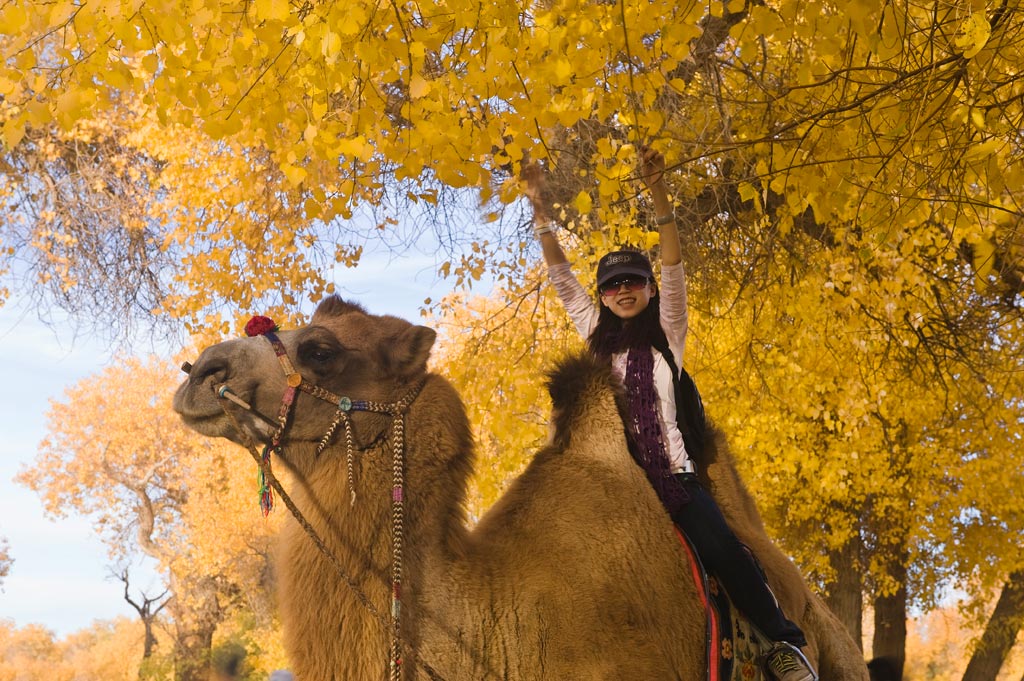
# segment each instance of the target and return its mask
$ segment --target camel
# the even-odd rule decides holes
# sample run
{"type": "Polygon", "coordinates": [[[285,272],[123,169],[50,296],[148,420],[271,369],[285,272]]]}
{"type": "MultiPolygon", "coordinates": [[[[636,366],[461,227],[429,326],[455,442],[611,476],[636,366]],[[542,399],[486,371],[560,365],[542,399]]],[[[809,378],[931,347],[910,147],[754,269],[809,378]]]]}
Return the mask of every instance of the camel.
{"type": "MultiPolygon", "coordinates": [[[[501,680],[706,680],[705,618],[684,552],[668,517],[640,468],[631,461],[623,425],[621,387],[609,369],[584,356],[565,360],[548,382],[553,404],[551,440],[475,527],[468,528],[463,503],[473,463],[473,438],[461,398],[446,379],[426,368],[436,332],[395,317],[374,315],[333,295],[319,304],[308,327],[223,342],[203,351],[175,396],[174,407],[188,426],[202,434],[241,443],[281,441],[272,463],[285,471],[291,500],[327,550],[323,552],[299,519],[286,518],[277,558],[279,600],[286,647],[298,681],[354,681],[391,679],[501,680]],[[392,608],[392,523],[396,493],[403,504],[399,632],[393,634],[381,620],[392,608]],[[371,404],[405,403],[402,416],[350,409],[350,433],[337,425],[345,397],[371,404]],[[284,428],[275,420],[290,382],[297,373],[315,391],[298,390],[284,428]],[[395,492],[393,453],[400,446],[404,458],[400,490],[395,492]],[[398,664],[388,652],[396,640],[403,651],[398,664]],[[391,438],[398,417],[402,440],[391,438]]],[[[770,540],[719,434],[707,477],[727,517],[761,561],[786,612],[804,628],[810,642],[805,651],[827,681],[866,681],[869,677],[859,649],[821,600],[809,590],[795,566],[770,540]]]]}

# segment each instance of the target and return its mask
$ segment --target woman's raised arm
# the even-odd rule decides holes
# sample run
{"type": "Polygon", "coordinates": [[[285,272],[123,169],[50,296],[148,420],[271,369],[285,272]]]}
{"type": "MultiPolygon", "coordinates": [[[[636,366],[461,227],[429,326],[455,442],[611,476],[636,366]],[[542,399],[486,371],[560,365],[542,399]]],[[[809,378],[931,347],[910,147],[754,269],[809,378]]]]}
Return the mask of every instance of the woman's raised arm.
{"type": "Polygon", "coordinates": [[[672,202],[669,197],[667,185],[664,179],[665,161],[661,153],[649,147],[645,147],[640,150],[640,174],[651,194],[660,235],[661,257],[663,266],[678,265],[682,261],[678,229],[672,202]]]}

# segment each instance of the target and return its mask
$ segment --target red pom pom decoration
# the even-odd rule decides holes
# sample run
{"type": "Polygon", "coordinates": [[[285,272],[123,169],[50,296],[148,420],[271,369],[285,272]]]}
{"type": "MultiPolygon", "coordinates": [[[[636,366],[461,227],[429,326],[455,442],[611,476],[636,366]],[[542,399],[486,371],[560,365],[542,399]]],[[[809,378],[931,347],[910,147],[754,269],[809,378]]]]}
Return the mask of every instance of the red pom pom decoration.
{"type": "Polygon", "coordinates": [[[255,315],[246,324],[244,328],[245,334],[250,337],[263,335],[269,332],[274,332],[278,331],[278,327],[272,319],[268,317],[260,315],[255,315]]]}

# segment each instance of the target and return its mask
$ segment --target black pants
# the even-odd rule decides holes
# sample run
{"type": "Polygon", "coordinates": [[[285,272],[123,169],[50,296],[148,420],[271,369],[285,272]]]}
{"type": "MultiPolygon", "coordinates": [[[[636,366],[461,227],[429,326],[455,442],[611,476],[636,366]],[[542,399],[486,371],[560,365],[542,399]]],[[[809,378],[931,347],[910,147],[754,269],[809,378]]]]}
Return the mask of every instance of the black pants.
{"type": "Polygon", "coordinates": [[[681,505],[672,515],[673,521],[686,535],[693,545],[705,568],[719,579],[737,607],[771,640],[788,642],[798,647],[806,646],[806,640],[801,629],[784,615],[752,555],[731,530],[712,496],[700,483],[693,473],[674,476],[682,483],[690,498],[689,502],[681,505]]]}

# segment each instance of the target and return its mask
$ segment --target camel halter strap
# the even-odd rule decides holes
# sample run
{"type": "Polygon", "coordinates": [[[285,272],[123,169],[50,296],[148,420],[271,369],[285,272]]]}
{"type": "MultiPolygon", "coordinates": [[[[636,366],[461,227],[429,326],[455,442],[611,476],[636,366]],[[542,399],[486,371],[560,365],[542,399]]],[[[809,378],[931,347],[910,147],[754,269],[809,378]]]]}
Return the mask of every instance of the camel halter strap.
{"type": "MultiPolygon", "coordinates": [[[[390,404],[341,396],[307,381],[294,369],[286,350],[276,333],[276,326],[266,317],[254,317],[246,327],[247,336],[264,336],[271,345],[286,377],[286,385],[276,419],[277,427],[270,440],[258,456],[261,511],[266,517],[274,507],[273,489],[277,489],[288,507],[320,550],[337,565],[337,561],[287,497],[271,472],[270,457],[272,452],[281,452],[281,443],[299,390],[336,406],[335,418],[317,446],[316,455],[320,455],[332,439],[339,425],[345,426],[347,472],[352,504],[356,501],[353,467],[355,447],[350,412],[363,411],[392,416],[392,492],[391,497],[392,527],[391,640],[389,659],[391,681],[398,681],[401,677],[402,654],[401,639],[401,594],[404,534],[404,472],[405,414],[420,393],[426,381],[425,377],[419,381],[398,401],[390,404]],[[266,320],[265,328],[250,329],[256,320],[266,320]]],[[[217,395],[251,411],[252,407],[239,397],[225,384],[216,389],[217,395]]],[[[357,592],[363,605],[379,618],[376,610],[354,582],[343,573],[346,583],[357,592]]]]}
{"type": "MultiPolygon", "coordinates": [[[[424,386],[426,379],[422,379],[397,402],[389,404],[373,401],[350,399],[308,382],[294,369],[283,344],[273,330],[261,334],[272,346],[286,377],[286,384],[278,414],[278,428],[272,437],[270,446],[264,448],[263,458],[269,463],[270,452],[278,450],[294,403],[297,390],[337,406],[336,416],[315,450],[318,457],[327,446],[341,423],[345,426],[346,462],[352,505],[356,498],[353,469],[354,441],[350,412],[363,411],[384,414],[392,417],[392,490],[391,499],[392,521],[392,559],[391,620],[392,634],[389,658],[391,679],[397,681],[400,677],[401,659],[401,604],[402,558],[404,538],[404,452],[405,414],[424,386]]],[[[261,467],[261,506],[267,514],[272,508],[272,492],[265,482],[261,467]]]]}

